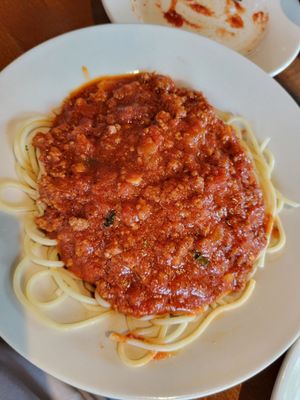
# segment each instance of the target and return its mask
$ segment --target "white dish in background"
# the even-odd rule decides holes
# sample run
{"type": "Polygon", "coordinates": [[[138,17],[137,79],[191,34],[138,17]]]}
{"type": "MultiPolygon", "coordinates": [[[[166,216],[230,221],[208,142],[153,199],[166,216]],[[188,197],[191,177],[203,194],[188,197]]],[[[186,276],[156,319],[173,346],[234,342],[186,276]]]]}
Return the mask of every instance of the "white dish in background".
{"type": "MultiPolygon", "coordinates": [[[[15,217],[0,213],[0,329],[2,337],[21,354],[40,368],[71,385],[112,398],[134,400],[195,398],[223,390],[253,376],[276,359],[295,341],[300,331],[300,271],[298,263],[300,226],[300,211],[287,209],[281,214],[288,240],[284,253],[273,260],[267,260],[266,267],[256,274],[257,285],[253,295],[246,305],[215,320],[200,338],[174,357],[137,369],[124,366],[119,359],[114,345],[105,333],[119,327],[120,319],[108,319],[97,325],[73,332],[57,332],[43,325],[21,307],[12,290],[11,279],[14,262],[19,251],[19,226],[15,217]]],[[[148,70],[168,74],[180,82],[204,92],[210,102],[218,108],[245,116],[253,126],[259,138],[271,137],[271,148],[276,158],[275,176],[281,191],[294,200],[300,200],[300,189],[296,171],[300,170],[299,148],[300,144],[299,130],[300,120],[299,107],[276,82],[244,57],[208,39],[182,31],[159,26],[110,24],[92,27],[72,32],[48,41],[25,54],[0,73],[0,137],[1,177],[15,178],[12,138],[16,121],[30,113],[47,113],[59,104],[70,91],[85,82],[81,66],[87,66],[92,78],[103,75],[127,73],[136,70],[148,70]]]]}
{"type": "MultiPolygon", "coordinates": [[[[300,49],[300,5],[298,0],[246,0],[240,1],[226,0],[196,0],[192,2],[188,0],[177,0],[176,9],[180,15],[187,16],[187,23],[183,24],[181,28],[203,34],[243,53],[252,61],[273,77],[286,68],[296,57],[300,49]],[[252,22],[252,14],[262,10],[270,16],[265,31],[262,35],[259,28],[263,25],[252,22]],[[236,14],[244,20],[244,29],[236,29],[229,26],[223,10],[227,9],[227,15],[236,14]],[[204,6],[213,11],[216,16],[206,16],[191,9],[191,4],[204,6]],[[238,12],[233,4],[243,5],[245,12],[238,12]],[[191,27],[191,22],[196,25],[191,27]],[[253,47],[253,51],[247,54],[253,47]],[[199,29],[199,21],[201,26],[199,29]]],[[[172,0],[102,0],[103,5],[111,21],[118,23],[143,23],[160,24],[172,26],[163,16],[163,12],[169,9],[172,0]]]]}
{"type": "Polygon", "coordinates": [[[287,354],[280,369],[274,388],[272,394],[271,400],[295,400],[300,399],[300,338],[292,347],[287,354]]]}

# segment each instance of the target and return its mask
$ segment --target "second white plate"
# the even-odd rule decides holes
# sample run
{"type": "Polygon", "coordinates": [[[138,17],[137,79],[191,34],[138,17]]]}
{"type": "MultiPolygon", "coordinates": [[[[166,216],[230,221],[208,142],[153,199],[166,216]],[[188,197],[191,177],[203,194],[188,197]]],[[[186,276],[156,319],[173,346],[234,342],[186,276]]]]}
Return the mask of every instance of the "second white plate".
{"type": "MultiPolygon", "coordinates": [[[[247,57],[270,75],[274,76],[278,74],[288,66],[295,58],[299,52],[300,48],[300,5],[298,0],[243,0],[242,4],[246,7],[256,10],[262,9],[267,11],[269,15],[269,21],[267,26],[266,33],[260,43],[247,57]]],[[[117,23],[149,23],[170,25],[160,14],[157,10],[157,5],[160,4],[167,10],[172,1],[168,0],[102,0],[103,5],[111,21],[117,23]],[[151,18],[147,17],[145,22],[143,15],[143,8],[153,9],[153,13],[150,9],[151,18]]],[[[190,24],[183,24],[182,28],[192,31],[195,30],[190,24]]],[[[199,5],[210,3],[204,0],[192,2],[199,5]]],[[[186,0],[179,0],[177,4],[178,9],[183,6],[180,2],[184,2],[186,0]]],[[[221,0],[226,5],[229,1],[221,0]]],[[[219,6],[219,0],[217,6],[219,6]]]]}

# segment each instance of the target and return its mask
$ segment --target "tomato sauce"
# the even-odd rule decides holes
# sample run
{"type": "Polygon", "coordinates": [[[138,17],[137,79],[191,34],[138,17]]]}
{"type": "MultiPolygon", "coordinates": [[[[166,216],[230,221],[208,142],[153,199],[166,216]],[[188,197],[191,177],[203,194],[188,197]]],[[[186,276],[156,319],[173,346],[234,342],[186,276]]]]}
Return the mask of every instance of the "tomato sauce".
{"type": "Polygon", "coordinates": [[[235,14],[227,18],[227,20],[226,20],[232,28],[240,29],[244,27],[244,23],[242,19],[238,14],[235,14]]]}
{"type": "Polygon", "coordinates": [[[241,5],[239,1],[234,1],[234,5],[237,11],[241,13],[244,13],[245,12],[245,8],[241,5]]]}
{"type": "Polygon", "coordinates": [[[184,18],[173,9],[172,9],[170,10],[169,10],[163,14],[165,19],[171,24],[177,27],[181,27],[184,23],[185,22],[184,18]]]}
{"type": "Polygon", "coordinates": [[[234,6],[235,8],[235,10],[239,13],[243,13],[246,11],[245,9],[238,0],[226,0],[225,3],[225,14],[230,15],[232,12],[234,6]]]}
{"type": "Polygon", "coordinates": [[[196,3],[188,3],[188,5],[190,8],[198,13],[202,14],[206,16],[213,16],[214,14],[214,12],[207,7],[203,5],[196,3]]]}
{"type": "Polygon", "coordinates": [[[82,279],[94,284],[101,296],[120,312],[138,317],[151,314],[198,312],[226,292],[239,290],[244,287],[255,260],[266,244],[266,218],[263,197],[254,175],[252,165],[233,130],[217,117],[213,108],[200,92],[176,86],[171,78],[153,73],[141,73],[122,76],[107,77],[94,81],[67,97],[48,134],[38,133],[32,143],[40,152],[39,158],[46,171],[38,182],[40,199],[46,207],[44,215],[36,218],[36,223],[48,236],[57,240],[59,253],[67,268],[82,279]]]}
{"type": "MultiPolygon", "coordinates": [[[[196,24],[191,22],[185,18],[179,13],[176,10],[177,0],[172,0],[169,9],[165,12],[163,12],[163,15],[167,22],[176,27],[181,27],[185,24],[193,28],[197,29],[201,28],[201,24],[196,24]]],[[[199,4],[189,4],[190,7],[194,8],[195,11],[200,12],[206,15],[213,15],[211,14],[207,14],[211,12],[208,8],[197,5],[199,4]]],[[[158,7],[161,9],[160,5],[158,7]]]]}
{"type": "Polygon", "coordinates": [[[257,12],[252,15],[252,19],[254,23],[261,24],[265,24],[268,20],[268,14],[261,11],[257,12]]]}
{"type": "Polygon", "coordinates": [[[165,19],[171,24],[177,27],[181,27],[184,23],[185,21],[183,17],[176,11],[176,8],[177,0],[172,0],[169,9],[165,12],[163,14],[165,19]]]}

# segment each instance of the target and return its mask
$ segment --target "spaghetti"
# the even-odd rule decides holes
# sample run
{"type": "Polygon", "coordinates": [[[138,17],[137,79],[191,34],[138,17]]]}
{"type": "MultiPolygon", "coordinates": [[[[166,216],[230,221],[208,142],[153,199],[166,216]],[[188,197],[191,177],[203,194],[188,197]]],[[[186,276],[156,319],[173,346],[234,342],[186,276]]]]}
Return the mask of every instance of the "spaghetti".
{"type": "MultiPolygon", "coordinates": [[[[14,152],[16,160],[16,171],[20,182],[7,180],[0,183],[0,191],[12,188],[28,194],[32,204],[16,205],[0,199],[0,208],[5,211],[25,214],[23,255],[14,272],[13,287],[19,301],[49,327],[65,331],[82,328],[101,321],[114,313],[110,303],[102,298],[94,285],[88,284],[65,268],[65,264],[60,258],[56,239],[49,238],[36,226],[34,218],[44,214],[45,206],[39,199],[38,182],[44,171],[35,147],[31,143],[37,133],[47,132],[53,123],[53,119],[42,116],[28,120],[17,135],[14,144],[14,152]],[[81,320],[60,322],[48,316],[48,311],[61,306],[69,298],[83,305],[85,315],[81,320]],[[44,279],[50,280],[53,287],[51,299],[41,300],[35,294],[36,286],[44,279]]],[[[299,204],[288,200],[274,187],[271,178],[275,163],[273,155],[267,147],[269,138],[259,145],[252,129],[245,119],[225,113],[219,113],[220,118],[234,129],[243,147],[252,161],[257,179],[263,192],[266,210],[269,220],[266,230],[267,244],[257,259],[246,286],[242,293],[231,293],[223,294],[211,304],[205,306],[201,312],[176,315],[171,313],[160,315],[145,315],[139,318],[127,315],[128,334],[112,333],[109,338],[117,342],[118,354],[124,363],[132,367],[142,366],[154,359],[160,359],[182,349],[199,337],[213,320],[220,314],[240,307],[249,299],[255,287],[255,282],[252,278],[256,268],[264,266],[266,254],[280,251],[285,244],[286,238],[279,214],[285,205],[297,208],[299,204]],[[144,353],[133,356],[129,350],[133,348],[141,349],[144,353]],[[277,233],[276,238],[272,233],[275,229],[277,233]]]]}

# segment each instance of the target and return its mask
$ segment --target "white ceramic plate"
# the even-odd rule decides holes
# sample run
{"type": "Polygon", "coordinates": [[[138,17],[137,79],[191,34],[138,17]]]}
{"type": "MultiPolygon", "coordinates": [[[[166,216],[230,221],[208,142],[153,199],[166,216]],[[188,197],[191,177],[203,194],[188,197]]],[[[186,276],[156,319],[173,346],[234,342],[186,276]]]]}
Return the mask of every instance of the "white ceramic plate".
{"type": "MultiPolygon", "coordinates": [[[[197,341],[176,356],[136,370],[124,366],[117,357],[114,344],[106,337],[106,332],[114,328],[117,321],[108,320],[101,324],[73,333],[60,333],[45,327],[23,310],[12,292],[11,277],[14,262],[19,250],[19,227],[15,218],[1,213],[0,228],[0,325],[3,338],[30,361],[51,374],[77,387],[110,397],[122,399],[180,399],[198,397],[222,390],[248,378],[263,369],[285,351],[296,338],[300,330],[300,269],[297,262],[299,258],[300,212],[296,210],[285,210],[282,216],[289,241],[282,256],[267,263],[266,268],[257,274],[257,287],[252,298],[243,308],[218,318],[197,341]]],[[[24,55],[0,73],[0,147],[1,177],[15,177],[11,144],[15,122],[28,113],[36,112],[47,113],[61,101],[71,90],[84,82],[81,66],[87,66],[92,77],[110,74],[119,74],[137,70],[158,71],[205,93],[211,103],[218,107],[247,117],[260,138],[272,137],[271,148],[276,157],[276,178],[282,191],[292,199],[300,200],[298,173],[300,169],[299,148],[300,111],[297,105],[277,83],[247,59],[228,49],[198,35],[158,26],[136,25],[102,25],[69,33],[44,43],[24,55]]]]}
{"type": "Polygon", "coordinates": [[[271,400],[293,400],[300,399],[300,340],[298,340],[289,351],[284,360],[277,378],[272,394],[271,400]]]}
{"type": "MultiPolygon", "coordinates": [[[[269,16],[269,21],[267,25],[266,33],[258,45],[247,57],[272,76],[276,75],[286,68],[296,57],[300,49],[300,5],[298,0],[244,0],[240,3],[244,6],[246,10],[254,12],[260,10],[268,12],[269,16]]],[[[118,23],[145,23],[163,24],[168,25],[168,22],[163,17],[162,11],[158,9],[157,4],[161,4],[164,11],[168,9],[172,0],[102,0],[103,5],[111,21],[118,23]]],[[[250,14],[248,24],[245,21],[245,27],[249,27],[248,34],[245,33],[246,29],[232,29],[226,25],[220,7],[220,3],[227,4],[227,0],[196,0],[192,3],[209,5],[211,9],[221,13],[221,17],[211,23],[221,27],[223,19],[223,28],[235,33],[236,37],[233,38],[227,33],[228,45],[241,49],[241,43],[236,43],[235,39],[243,31],[243,39],[248,42],[250,38],[253,25],[250,14]]],[[[211,24],[205,20],[213,20],[213,17],[207,17],[196,13],[190,10],[184,5],[187,0],[178,0],[177,9],[188,15],[188,21],[201,22],[201,26],[200,30],[185,24],[181,28],[202,33],[206,23],[211,24]]],[[[224,41],[226,35],[215,35],[218,30],[208,31],[209,37],[224,41]]],[[[240,13],[241,17],[247,20],[246,14],[240,13]]],[[[234,9],[231,4],[231,9],[234,9]]]]}

